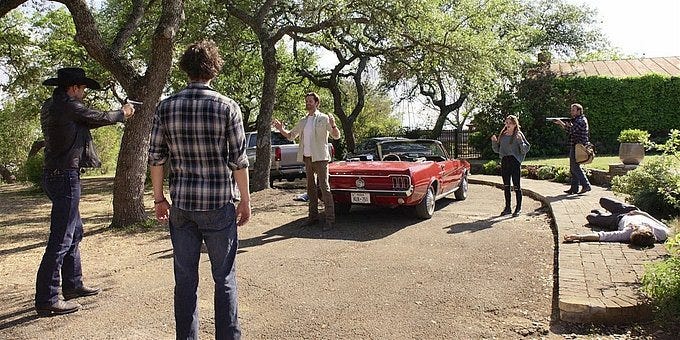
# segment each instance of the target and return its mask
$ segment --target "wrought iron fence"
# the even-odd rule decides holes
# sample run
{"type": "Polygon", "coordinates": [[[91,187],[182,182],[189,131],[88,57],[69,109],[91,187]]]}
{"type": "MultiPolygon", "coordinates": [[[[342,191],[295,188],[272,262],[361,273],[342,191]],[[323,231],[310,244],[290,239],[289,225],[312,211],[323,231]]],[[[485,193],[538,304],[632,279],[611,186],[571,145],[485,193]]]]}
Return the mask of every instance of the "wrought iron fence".
{"type": "Polygon", "coordinates": [[[439,139],[452,157],[457,158],[463,158],[468,159],[481,158],[481,153],[469,144],[469,138],[472,133],[468,130],[464,130],[460,131],[456,130],[443,130],[439,138],[439,139]]]}

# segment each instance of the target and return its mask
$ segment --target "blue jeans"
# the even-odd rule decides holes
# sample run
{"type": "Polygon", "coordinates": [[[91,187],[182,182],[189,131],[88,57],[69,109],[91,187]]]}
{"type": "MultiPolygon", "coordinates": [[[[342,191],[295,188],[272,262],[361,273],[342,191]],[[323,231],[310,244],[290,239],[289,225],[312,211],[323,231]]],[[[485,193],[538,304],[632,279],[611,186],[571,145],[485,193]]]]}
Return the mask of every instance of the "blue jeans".
{"type": "Polygon", "coordinates": [[[76,168],[69,170],[45,170],[42,179],[43,187],[47,195],[52,202],[51,214],[50,233],[44,255],[37,273],[35,303],[38,306],[50,305],[58,301],[58,290],[60,283],[60,273],[63,280],[63,289],[74,289],[82,286],[82,279],[81,260],[79,248],[79,244],[83,236],[83,226],[79,211],[79,203],[81,192],[80,174],[76,168]]]}
{"type": "Polygon", "coordinates": [[[590,184],[583,170],[580,165],[576,162],[575,155],[575,148],[572,146],[570,149],[569,158],[570,162],[571,186],[570,191],[577,192],[580,184],[583,188],[590,188],[590,184]]]}
{"type": "Polygon", "coordinates": [[[201,245],[205,242],[211,265],[212,274],[214,282],[215,334],[215,339],[240,339],[241,332],[238,320],[237,301],[237,291],[235,267],[235,258],[238,245],[235,206],[231,203],[221,208],[211,211],[185,211],[175,207],[171,208],[169,221],[170,233],[173,246],[175,286],[174,293],[176,332],[176,339],[198,339],[198,313],[197,302],[198,274],[201,245]]]}

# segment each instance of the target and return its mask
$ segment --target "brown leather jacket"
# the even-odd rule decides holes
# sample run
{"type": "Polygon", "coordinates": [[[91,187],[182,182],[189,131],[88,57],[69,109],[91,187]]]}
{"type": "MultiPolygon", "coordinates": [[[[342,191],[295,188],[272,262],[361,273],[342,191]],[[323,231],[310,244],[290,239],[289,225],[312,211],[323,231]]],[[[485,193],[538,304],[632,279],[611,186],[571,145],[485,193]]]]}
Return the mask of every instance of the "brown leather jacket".
{"type": "Polygon", "coordinates": [[[79,101],[68,96],[63,88],[57,87],[54,91],[52,97],[44,102],[41,111],[41,125],[45,141],[45,154],[44,169],[71,169],[100,167],[101,163],[93,144],[90,129],[113,124],[124,121],[124,115],[122,110],[103,112],[87,108],[79,101]]]}

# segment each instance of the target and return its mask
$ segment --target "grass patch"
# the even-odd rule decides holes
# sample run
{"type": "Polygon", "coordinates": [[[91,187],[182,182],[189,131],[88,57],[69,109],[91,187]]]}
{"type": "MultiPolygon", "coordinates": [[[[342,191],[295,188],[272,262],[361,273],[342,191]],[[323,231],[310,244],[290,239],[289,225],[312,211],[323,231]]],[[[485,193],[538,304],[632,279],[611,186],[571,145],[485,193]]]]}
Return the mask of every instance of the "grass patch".
{"type": "MultiPolygon", "coordinates": [[[[593,162],[584,166],[586,168],[596,169],[608,171],[609,169],[609,164],[620,164],[621,162],[618,155],[596,155],[593,162]]],[[[521,164],[526,165],[547,165],[555,167],[562,167],[569,168],[569,160],[567,156],[560,158],[528,158],[521,164]]],[[[646,155],[642,162],[644,163],[646,160],[661,157],[658,155],[646,155]]]]}

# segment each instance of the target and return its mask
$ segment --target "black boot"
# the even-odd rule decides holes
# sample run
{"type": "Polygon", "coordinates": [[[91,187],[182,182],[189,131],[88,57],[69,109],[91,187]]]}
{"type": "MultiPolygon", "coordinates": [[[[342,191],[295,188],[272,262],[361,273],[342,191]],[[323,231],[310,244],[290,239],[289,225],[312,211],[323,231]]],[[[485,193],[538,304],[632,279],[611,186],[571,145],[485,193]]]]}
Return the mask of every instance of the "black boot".
{"type": "Polygon", "coordinates": [[[522,199],[522,195],[521,188],[515,188],[516,200],[517,204],[515,209],[512,215],[515,217],[519,216],[521,212],[522,199]]]}
{"type": "Polygon", "coordinates": [[[511,197],[511,193],[510,186],[504,186],[504,190],[505,206],[504,210],[501,212],[500,216],[503,216],[511,214],[510,203],[511,197]]]}

